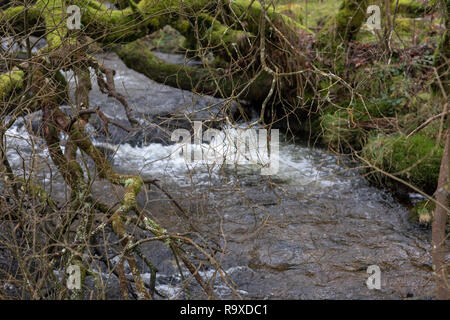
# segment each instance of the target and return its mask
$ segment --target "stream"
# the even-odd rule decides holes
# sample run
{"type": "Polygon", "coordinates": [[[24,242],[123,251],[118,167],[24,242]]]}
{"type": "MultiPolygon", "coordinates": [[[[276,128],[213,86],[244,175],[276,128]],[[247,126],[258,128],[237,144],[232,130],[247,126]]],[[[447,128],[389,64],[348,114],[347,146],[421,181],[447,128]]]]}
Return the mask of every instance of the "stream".
{"type": "MultiPolygon", "coordinates": [[[[96,122],[88,126],[96,145],[106,150],[116,170],[125,173],[141,174],[145,178],[159,179],[191,216],[192,220],[203,232],[218,240],[225,250],[225,254],[220,255],[220,262],[234,282],[238,294],[245,299],[383,299],[426,298],[432,295],[430,243],[432,233],[408,222],[408,210],[387,191],[373,187],[365,180],[357,164],[342,156],[299,142],[286,141],[280,134],[279,159],[279,171],[271,176],[261,175],[258,165],[208,165],[200,163],[187,165],[180,151],[180,143],[166,144],[161,142],[168,139],[163,132],[153,128],[133,136],[127,136],[125,131],[111,127],[109,140],[95,134],[96,122]],[[367,268],[372,265],[380,266],[381,273],[381,290],[369,290],[366,283],[368,277],[367,268]]],[[[150,123],[159,116],[175,110],[200,110],[211,105],[218,109],[223,101],[210,97],[200,96],[159,84],[128,68],[112,53],[100,55],[106,65],[116,70],[116,86],[127,98],[137,118],[143,123],[150,123]]],[[[26,127],[23,123],[19,123],[7,132],[9,158],[15,170],[20,170],[23,163],[34,170],[35,177],[58,198],[64,199],[68,194],[60,178],[50,163],[48,153],[39,147],[40,139],[35,139],[36,145],[30,144],[26,127]],[[28,162],[27,158],[34,150],[41,161],[28,162]]],[[[162,243],[148,243],[143,247],[159,270],[155,289],[169,298],[184,298],[179,292],[183,284],[170,251],[162,243]]],[[[184,231],[187,223],[177,215],[177,210],[162,193],[154,188],[146,193],[142,192],[138,198],[140,205],[148,208],[157,222],[171,231],[184,231]]],[[[106,115],[126,125],[124,110],[118,102],[100,93],[95,83],[90,98],[92,106],[99,106],[106,115]]],[[[223,283],[212,269],[201,272],[205,278],[216,277],[214,288],[219,298],[236,298],[236,294],[223,283]]],[[[102,182],[95,182],[95,194],[108,200],[116,195],[114,188],[102,182]]],[[[184,62],[179,55],[159,55],[173,62],[184,62]]],[[[149,281],[150,274],[144,274],[144,280],[149,281]]]]}

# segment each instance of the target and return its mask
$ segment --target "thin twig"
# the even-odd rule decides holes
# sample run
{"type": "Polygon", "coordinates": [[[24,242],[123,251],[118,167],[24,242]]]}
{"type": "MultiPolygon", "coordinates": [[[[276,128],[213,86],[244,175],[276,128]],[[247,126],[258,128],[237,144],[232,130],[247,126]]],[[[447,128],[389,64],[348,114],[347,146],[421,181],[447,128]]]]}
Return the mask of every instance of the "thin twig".
{"type": "MultiPolygon", "coordinates": [[[[430,118],[423,123],[418,127],[408,134],[407,139],[409,138],[416,133],[424,128],[428,125],[433,121],[439,119],[444,116],[445,116],[450,113],[450,109],[449,111],[444,112],[434,116],[430,118]]],[[[444,107],[445,109],[445,104],[444,107]]],[[[447,106],[447,103],[446,104],[447,106]]]]}

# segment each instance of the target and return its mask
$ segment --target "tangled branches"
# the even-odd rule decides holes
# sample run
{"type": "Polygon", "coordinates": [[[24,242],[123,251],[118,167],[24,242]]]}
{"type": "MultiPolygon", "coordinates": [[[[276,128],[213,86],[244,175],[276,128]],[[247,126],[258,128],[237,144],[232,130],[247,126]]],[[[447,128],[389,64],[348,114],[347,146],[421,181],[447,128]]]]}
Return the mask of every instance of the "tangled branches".
{"type": "MultiPolygon", "coordinates": [[[[154,298],[156,269],[149,258],[143,253],[142,244],[151,241],[161,241],[171,250],[184,277],[180,262],[184,265],[209,298],[216,296],[210,284],[203,279],[199,272],[203,265],[212,265],[231,288],[232,284],[214,256],[222,250],[207,240],[193,240],[188,236],[169,232],[154,221],[146,210],[139,208],[136,198],[144,186],[141,176],[121,174],[115,171],[106,157],[92,142],[86,131],[86,125],[92,112],[88,95],[92,88],[90,68],[94,69],[101,92],[118,100],[124,108],[132,128],[138,125],[124,96],[115,90],[114,71],[104,66],[88,53],[86,34],[105,44],[120,41],[128,41],[140,36],[145,30],[159,27],[163,22],[155,26],[153,16],[157,13],[159,19],[163,19],[188,35],[193,31],[191,23],[186,24],[184,16],[165,11],[167,4],[163,8],[152,1],[130,2],[125,10],[109,11],[97,1],[74,1],[85,10],[83,21],[86,25],[85,34],[67,29],[64,12],[67,2],[59,0],[40,0],[32,5],[26,1],[25,6],[13,6],[1,12],[2,35],[14,34],[15,39],[26,38],[26,59],[15,61],[8,71],[0,76],[0,95],[2,115],[2,168],[7,179],[4,187],[12,191],[3,200],[7,209],[4,218],[15,241],[9,252],[17,260],[16,281],[26,283],[22,294],[31,298],[52,297],[86,298],[88,294],[86,279],[91,275],[97,284],[102,281],[100,271],[95,267],[100,261],[111,266],[111,256],[102,252],[98,237],[105,234],[107,228],[111,228],[120,247],[116,267],[107,270],[116,274],[120,282],[122,298],[127,299],[129,295],[144,299],[154,298]],[[4,134],[18,118],[41,110],[41,129],[49,157],[71,191],[67,204],[59,205],[44,189],[27,178],[20,178],[12,171],[7,154],[4,134]],[[85,155],[91,159],[98,179],[103,179],[123,188],[123,198],[118,205],[105,204],[93,197],[91,170],[80,163],[77,154],[85,155]],[[73,71],[76,82],[71,117],[59,108],[63,102],[72,104],[67,91],[67,85],[59,72],[73,71]],[[65,289],[54,270],[75,270],[80,272],[80,287],[65,289]],[[29,39],[30,34],[41,35],[47,42],[44,47],[33,53],[29,39]],[[146,265],[152,275],[148,284],[144,282],[138,260],[146,265]],[[133,279],[127,279],[124,272],[125,262],[129,266],[133,279]],[[140,239],[132,234],[138,228],[146,235],[140,239]],[[39,243],[29,244],[30,237],[38,237],[39,243]]],[[[275,79],[280,75],[271,72],[272,68],[279,70],[282,66],[270,66],[262,49],[261,60],[237,59],[233,51],[237,44],[243,51],[236,50],[241,59],[256,49],[244,50],[247,41],[261,22],[263,33],[272,28],[283,36],[276,24],[265,28],[265,20],[275,15],[273,10],[265,11],[264,5],[248,3],[236,5],[229,3],[229,10],[240,17],[237,21],[247,21],[249,28],[242,26],[244,30],[235,30],[225,26],[216,18],[204,13],[195,16],[202,26],[194,31],[209,35],[195,38],[205,47],[218,48],[217,54],[230,60],[235,64],[246,60],[249,65],[254,65],[256,79],[266,71],[274,78],[264,104],[273,96],[275,79]],[[241,11],[245,6],[249,5],[248,11],[241,11]],[[255,14],[264,18],[259,20],[255,14]]],[[[194,1],[190,10],[196,7],[211,8],[207,2],[194,1]]],[[[105,126],[112,122],[103,114],[105,126]]],[[[233,96],[234,87],[224,94],[233,96]]],[[[184,6],[183,2],[174,1],[177,6],[184,6]]],[[[277,18],[278,24],[285,20],[277,18]]],[[[280,59],[280,65],[287,62],[280,59]]]]}

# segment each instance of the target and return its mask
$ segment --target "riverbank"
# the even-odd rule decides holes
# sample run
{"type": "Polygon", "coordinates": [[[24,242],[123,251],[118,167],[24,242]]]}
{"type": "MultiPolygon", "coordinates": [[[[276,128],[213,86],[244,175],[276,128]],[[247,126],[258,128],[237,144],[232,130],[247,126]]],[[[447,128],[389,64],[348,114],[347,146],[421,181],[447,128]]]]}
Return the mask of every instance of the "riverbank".
{"type": "MultiPolygon", "coordinates": [[[[442,89],[437,86],[433,62],[440,37],[438,31],[445,27],[437,14],[429,14],[433,3],[425,4],[418,1],[399,1],[389,49],[388,51],[378,35],[364,23],[355,40],[346,44],[345,48],[337,48],[330,54],[320,50],[320,46],[329,44],[319,37],[318,41],[319,53],[315,61],[325,76],[320,81],[318,87],[306,93],[297,109],[292,107],[287,111],[282,110],[272,119],[277,127],[285,128],[288,133],[306,138],[310,144],[328,148],[333,152],[347,154],[359,160],[368,180],[377,186],[391,190],[398,199],[411,205],[410,215],[411,222],[430,227],[434,205],[427,197],[432,197],[437,187],[440,165],[448,128],[445,117],[436,117],[441,113],[446,102],[442,95],[442,89]],[[423,201],[409,201],[409,193],[422,193],[423,201]]],[[[291,14],[297,13],[304,23],[309,18],[308,28],[318,31],[326,26],[325,12],[330,12],[330,19],[339,2],[314,3],[309,9],[304,3],[286,4],[291,1],[280,1],[284,7],[292,7],[291,14]]]]}
{"type": "MultiPolygon", "coordinates": [[[[353,74],[348,81],[355,84],[357,94],[336,93],[332,104],[325,105],[309,120],[312,124],[309,128],[311,134],[320,144],[338,152],[348,153],[359,159],[366,170],[367,178],[376,185],[388,188],[401,198],[405,198],[405,192],[423,193],[432,196],[437,187],[439,172],[447,131],[445,117],[438,118],[445,102],[433,93],[431,86],[435,78],[432,66],[434,46],[424,45],[416,48],[396,49],[392,54],[389,63],[371,62],[362,63],[357,67],[351,62],[353,74]],[[435,119],[420,130],[416,130],[430,119],[435,119]],[[366,73],[370,65],[370,74],[366,73]]],[[[415,207],[411,212],[412,220],[429,226],[431,222],[432,210],[419,210],[415,207]]],[[[366,50],[370,50],[370,46],[366,46],[366,50]]]]}

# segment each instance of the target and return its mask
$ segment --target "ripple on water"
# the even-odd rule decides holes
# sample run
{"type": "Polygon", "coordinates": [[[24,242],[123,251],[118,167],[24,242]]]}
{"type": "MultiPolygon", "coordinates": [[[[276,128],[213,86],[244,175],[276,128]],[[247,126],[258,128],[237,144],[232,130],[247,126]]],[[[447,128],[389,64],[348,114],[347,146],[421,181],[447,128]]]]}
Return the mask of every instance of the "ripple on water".
{"type": "MultiPolygon", "coordinates": [[[[212,236],[224,234],[222,241],[228,252],[223,258],[223,264],[243,296],[250,298],[400,298],[406,290],[413,290],[416,296],[427,296],[432,284],[426,280],[431,274],[424,266],[430,262],[428,234],[411,226],[406,220],[407,210],[387,192],[370,186],[360,175],[355,165],[345,159],[322,150],[284,142],[280,146],[278,174],[269,177],[260,175],[261,165],[213,165],[204,163],[186,164],[179,143],[168,145],[153,143],[138,145],[112,143],[96,138],[95,144],[109,150],[115,167],[122,172],[137,173],[160,180],[170,185],[171,192],[189,199],[184,202],[188,208],[198,208],[190,213],[200,227],[212,236]],[[377,292],[368,290],[365,285],[367,267],[372,264],[380,265],[382,272],[382,290],[377,292]]],[[[127,88],[117,85],[131,100],[133,107],[143,114],[166,110],[171,103],[177,106],[193,104],[206,106],[216,99],[200,97],[155,83],[125,67],[114,54],[106,63],[116,69],[119,83],[127,84],[127,88]]],[[[37,144],[33,145],[24,126],[15,126],[8,130],[8,156],[17,171],[21,165],[23,156],[27,159],[34,152],[47,161],[49,156],[40,139],[33,139],[37,144]]],[[[165,249],[149,244],[145,248],[160,269],[174,272],[161,274],[157,277],[157,289],[171,297],[177,296],[181,283],[165,249]]],[[[112,118],[125,120],[122,108],[113,100],[102,95],[95,86],[90,95],[91,101],[112,118]]],[[[158,210],[154,210],[156,216],[172,228],[177,228],[177,221],[168,216],[168,204],[164,202],[158,210]]],[[[220,279],[216,279],[216,290],[222,298],[230,297],[234,294],[224,286],[220,279]]],[[[226,158],[225,149],[235,155],[232,144],[218,151],[226,158]]],[[[193,146],[198,150],[207,149],[209,144],[193,146]]],[[[213,271],[209,270],[204,275],[213,277],[213,271]]],[[[44,165],[42,172],[48,172],[44,165]]],[[[178,222],[183,227],[186,223],[178,222]]],[[[44,175],[42,179],[50,179],[44,175]]]]}

